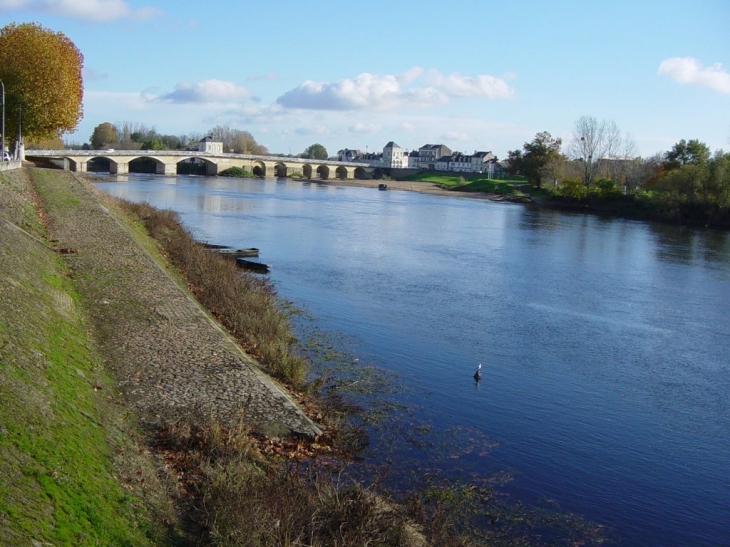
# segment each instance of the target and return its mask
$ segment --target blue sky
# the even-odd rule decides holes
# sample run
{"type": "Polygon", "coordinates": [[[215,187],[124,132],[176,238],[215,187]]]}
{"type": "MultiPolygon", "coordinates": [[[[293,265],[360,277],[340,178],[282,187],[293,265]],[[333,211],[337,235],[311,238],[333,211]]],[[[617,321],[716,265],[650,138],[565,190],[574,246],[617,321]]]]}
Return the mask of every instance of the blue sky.
{"type": "Polygon", "coordinates": [[[680,139],[698,138],[714,149],[730,149],[730,0],[538,1],[456,0],[452,2],[380,0],[264,1],[80,0],[0,0],[0,24],[35,22],[69,37],[84,54],[84,119],[68,140],[85,143],[98,123],[136,122],[166,134],[203,133],[218,124],[246,130],[273,152],[298,153],[318,141],[332,154],[342,148],[378,151],[390,140],[409,150],[430,143],[443,143],[458,151],[491,150],[501,158],[543,130],[562,138],[566,150],[577,118],[586,115],[613,122],[632,137],[643,157],[667,150],[680,139]]]}

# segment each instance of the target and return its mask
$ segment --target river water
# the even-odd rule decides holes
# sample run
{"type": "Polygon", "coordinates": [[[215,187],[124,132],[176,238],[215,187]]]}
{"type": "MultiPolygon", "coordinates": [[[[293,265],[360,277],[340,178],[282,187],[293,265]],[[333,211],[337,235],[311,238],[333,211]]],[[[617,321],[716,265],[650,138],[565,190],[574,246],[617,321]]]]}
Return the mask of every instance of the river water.
{"type": "Polygon", "coordinates": [[[236,247],[259,247],[280,295],[308,309],[323,328],[343,333],[355,354],[397,374],[403,388],[402,399],[417,408],[418,420],[438,432],[452,432],[454,445],[468,447],[440,461],[444,467],[470,477],[505,470],[513,476],[508,489],[517,499],[552,499],[562,509],[609,526],[624,545],[730,546],[730,237],[727,233],[527,208],[521,205],[402,192],[287,181],[133,175],[97,185],[112,195],[175,210],[199,240],[236,247]],[[483,363],[483,378],[478,384],[471,378],[477,363],[483,363]]]}

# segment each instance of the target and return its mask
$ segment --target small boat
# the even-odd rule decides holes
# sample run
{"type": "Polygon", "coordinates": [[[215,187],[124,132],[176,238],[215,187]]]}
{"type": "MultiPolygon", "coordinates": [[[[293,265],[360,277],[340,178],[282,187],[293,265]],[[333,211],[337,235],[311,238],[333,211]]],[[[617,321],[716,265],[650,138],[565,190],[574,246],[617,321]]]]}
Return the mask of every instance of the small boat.
{"type": "Polygon", "coordinates": [[[233,249],[229,248],[225,248],[223,249],[219,249],[216,251],[223,255],[237,257],[259,257],[259,249],[257,248],[233,249]]]}
{"type": "Polygon", "coordinates": [[[473,376],[475,380],[475,381],[479,382],[481,380],[482,374],[481,370],[482,366],[480,362],[473,376]]]}
{"type": "Polygon", "coordinates": [[[387,184],[383,183],[380,183],[378,186],[378,190],[383,191],[387,190],[387,184]]]}
{"type": "Polygon", "coordinates": [[[222,255],[238,258],[239,257],[255,257],[259,256],[259,248],[249,248],[235,249],[228,246],[206,243],[202,243],[205,249],[216,252],[222,255]]]}
{"type": "Polygon", "coordinates": [[[270,273],[270,265],[254,261],[248,260],[238,257],[236,259],[236,263],[240,268],[248,270],[255,273],[270,273]]]}

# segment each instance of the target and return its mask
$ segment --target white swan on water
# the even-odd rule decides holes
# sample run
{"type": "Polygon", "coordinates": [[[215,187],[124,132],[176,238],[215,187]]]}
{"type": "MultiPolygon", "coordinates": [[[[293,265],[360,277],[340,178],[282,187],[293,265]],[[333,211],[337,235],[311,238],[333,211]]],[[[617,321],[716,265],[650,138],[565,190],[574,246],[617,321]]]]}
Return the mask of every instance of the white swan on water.
{"type": "Polygon", "coordinates": [[[474,379],[478,381],[480,380],[482,375],[481,371],[482,365],[480,362],[474,374],[474,379]]]}

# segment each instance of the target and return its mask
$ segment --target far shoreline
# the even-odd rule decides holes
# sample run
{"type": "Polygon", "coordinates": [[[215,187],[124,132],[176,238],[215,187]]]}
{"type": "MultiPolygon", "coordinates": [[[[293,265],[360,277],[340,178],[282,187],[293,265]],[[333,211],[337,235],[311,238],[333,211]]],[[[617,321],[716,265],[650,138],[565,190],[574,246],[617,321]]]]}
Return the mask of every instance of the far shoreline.
{"type": "Polygon", "coordinates": [[[498,194],[491,194],[480,192],[463,192],[441,188],[437,183],[412,181],[357,179],[297,179],[304,182],[308,182],[333,186],[347,186],[378,189],[380,184],[387,184],[387,190],[393,190],[410,191],[444,196],[457,197],[461,197],[494,201],[503,201],[505,197],[498,194]]]}

